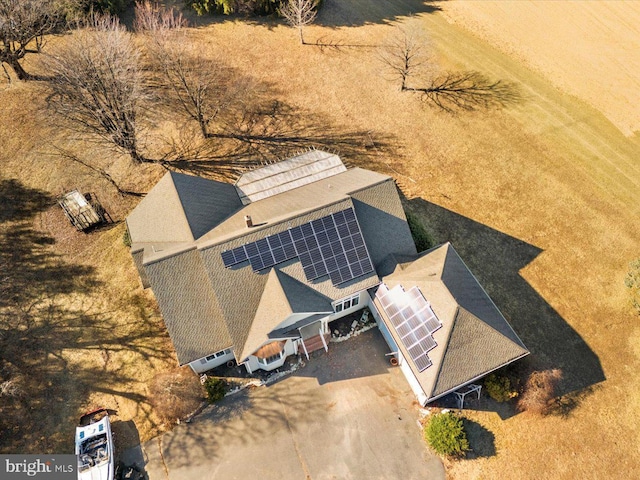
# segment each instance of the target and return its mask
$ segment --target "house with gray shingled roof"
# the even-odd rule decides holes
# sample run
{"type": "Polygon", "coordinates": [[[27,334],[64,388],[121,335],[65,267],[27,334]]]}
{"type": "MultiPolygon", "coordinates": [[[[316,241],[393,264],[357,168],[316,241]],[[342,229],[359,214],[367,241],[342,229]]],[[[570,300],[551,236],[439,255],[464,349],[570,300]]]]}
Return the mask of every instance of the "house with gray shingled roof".
{"type": "Polygon", "coordinates": [[[370,309],[397,362],[422,405],[428,403],[530,353],[449,243],[418,254],[392,177],[360,168],[347,169],[337,155],[314,149],[300,155],[244,173],[234,185],[169,171],[125,220],[132,241],[131,252],[143,284],[153,290],[180,363],[200,373],[232,360],[250,371],[279,369],[289,355],[307,355],[317,349],[327,349],[331,322],[365,307],[370,309]]]}

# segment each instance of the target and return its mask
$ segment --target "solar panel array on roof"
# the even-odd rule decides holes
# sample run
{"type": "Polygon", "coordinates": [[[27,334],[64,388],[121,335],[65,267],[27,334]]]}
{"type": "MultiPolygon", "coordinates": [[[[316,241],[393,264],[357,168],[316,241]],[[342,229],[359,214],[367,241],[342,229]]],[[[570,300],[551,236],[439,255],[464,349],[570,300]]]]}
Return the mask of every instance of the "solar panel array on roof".
{"type": "Polygon", "coordinates": [[[418,287],[412,287],[409,291],[405,291],[402,286],[398,285],[390,290],[385,284],[381,284],[376,292],[376,296],[395,329],[418,370],[422,371],[432,365],[427,353],[438,345],[433,338],[433,333],[443,326],[422,294],[418,287]]]}
{"type": "Polygon", "coordinates": [[[254,271],[265,269],[295,257],[299,257],[308,282],[328,274],[334,286],[343,283],[373,271],[373,266],[367,250],[353,209],[349,208],[307,223],[224,252],[221,255],[226,268],[248,260],[254,271]]]}

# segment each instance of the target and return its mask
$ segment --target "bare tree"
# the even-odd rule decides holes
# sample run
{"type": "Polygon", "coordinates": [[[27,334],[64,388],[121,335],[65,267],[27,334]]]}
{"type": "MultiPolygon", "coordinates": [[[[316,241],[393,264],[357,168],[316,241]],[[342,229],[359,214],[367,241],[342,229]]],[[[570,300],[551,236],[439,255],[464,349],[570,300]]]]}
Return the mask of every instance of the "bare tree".
{"type": "Polygon", "coordinates": [[[9,80],[10,78],[4,64],[11,66],[10,67],[21,81],[36,78],[25,71],[21,64],[21,60],[28,54],[41,52],[45,35],[54,31],[59,24],[59,12],[58,3],[54,0],[0,0],[0,39],[2,43],[0,47],[0,60],[9,80]]]}
{"type": "Polygon", "coordinates": [[[240,102],[239,95],[246,85],[246,81],[242,78],[231,79],[231,71],[214,60],[199,58],[193,47],[183,47],[165,49],[165,56],[161,59],[163,72],[172,91],[172,99],[178,103],[190,118],[196,121],[204,138],[210,138],[213,134],[213,123],[226,113],[228,109],[235,108],[240,102]]]}
{"type": "Polygon", "coordinates": [[[176,14],[174,10],[155,6],[148,2],[136,3],[136,14],[135,25],[138,30],[146,34],[148,40],[147,45],[151,61],[160,72],[161,76],[156,83],[159,88],[167,88],[169,94],[160,96],[172,106],[177,105],[192,119],[197,122],[203,138],[210,138],[212,134],[212,124],[232,103],[236,102],[240,92],[246,88],[246,79],[235,76],[219,61],[203,58],[196,46],[185,38],[185,32],[180,29],[187,24],[180,14],[176,14]]]}
{"type": "Polygon", "coordinates": [[[114,17],[104,16],[95,18],[91,27],[77,29],[62,51],[57,54],[47,56],[44,63],[53,76],[49,83],[52,92],[48,97],[48,105],[57,114],[64,118],[72,128],[91,134],[129,155],[135,163],[150,161],[140,154],[138,139],[139,129],[137,122],[146,91],[142,72],[140,68],[140,53],[131,36],[114,17]]]}
{"type": "Polygon", "coordinates": [[[401,30],[400,34],[392,38],[380,51],[379,56],[391,80],[399,82],[401,91],[407,91],[419,94],[423,100],[430,102],[443,110],[451,112],[455,110],[470,110],[506,105],[520,100],[520,93],[514,84],[500,80],[494,81],[476,71],[448,72],[436,75],[432,72],[434,63],[431,59],[426,47],[427,41],[414,31],[401,30]]]}
{"type": "Polygon", "coordinates": [[[399,81],[401,91],[410,89],[409,84],[410,79],[421,76],[429,63],[430,57],[426,46],[426,42],[417,32],[400,29],[398,33],[390,38],[385,46],[379,50],[379,57],[392,81],[399,81]]]}
{"type": "Polygon", "coordinates": [[[135,10],[134,29],[139,32],[168,33],[189,25],[182,15],[173,8],[165,8],[157,3],[147,0],[135,3],[135,10]]]}
{"type": "Polygon", "coordinates": [[[315,20],[317,12],[317,4],[315,0],[284,0],[277,12],[293,27],[298,29],[301,43],[303,46],[305,43],[303,35],[303,27],[310,24],[315,20]]]}

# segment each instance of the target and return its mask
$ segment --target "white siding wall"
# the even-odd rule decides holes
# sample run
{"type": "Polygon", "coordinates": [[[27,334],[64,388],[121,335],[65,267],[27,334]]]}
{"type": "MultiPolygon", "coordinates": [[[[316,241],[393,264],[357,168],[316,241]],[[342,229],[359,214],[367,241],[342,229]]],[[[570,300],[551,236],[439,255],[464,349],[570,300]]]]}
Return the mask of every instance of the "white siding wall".
{"type": "Polygon", "coordinates": [[[398,359],[400,367],[412,390],[416,396],[419,403],[423,406],[425,406],[427,401],[427,397],[407,362],[405,360],[401,352],[398,352],[398,359]]]}
{"type": "Polygon", "coordinates": [[[368,302],[369,307],[387,343],[392,351],[394,347],[397,352],[396,358],[398,359],[399,365],[413,392],[422,406],[426,405],[427,397],[401,352],[395,345],[395,341],[388,331],[387,327],[383,322],[371,298],[369,296],[368,302]]]}
{"type": "Polygon", "coordinates": [[[369,296],[366,290],[359,293],[345,298],[333,303],[334,305],[337,303],[341,303],[348,298],[353,298],[354,296],[358,296],[358,304],[350,307],[339,312],[334,313],[328,317],[328,322],[334,321],[347,315],[358,310],[362,309],[368,305],[369,296]]]}
{"type": "Polygon", "coordinates": [[[230,360],[234,360],[233,349],[229,349],[228,348],[229,352],[217,357],[210,360],[206,360],[207,356],[192,362],[188,364],[196,374],[200,374],[225,363],[230,360]]]}

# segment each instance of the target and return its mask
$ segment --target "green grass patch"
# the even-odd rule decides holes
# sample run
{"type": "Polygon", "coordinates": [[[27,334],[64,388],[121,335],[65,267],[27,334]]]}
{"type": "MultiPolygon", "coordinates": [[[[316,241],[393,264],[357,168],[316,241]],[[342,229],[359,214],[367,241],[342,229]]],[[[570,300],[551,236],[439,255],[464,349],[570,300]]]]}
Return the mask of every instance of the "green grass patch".
{"type": "Polygon", "coordinates": [[[435,243],[433,239],[419,218],[414,214],[408,211],[405,211],[407,220],[417,251],[420,252],[427,250],[433,247],[435,243]]]}

